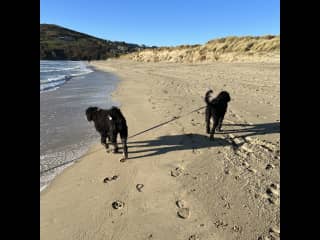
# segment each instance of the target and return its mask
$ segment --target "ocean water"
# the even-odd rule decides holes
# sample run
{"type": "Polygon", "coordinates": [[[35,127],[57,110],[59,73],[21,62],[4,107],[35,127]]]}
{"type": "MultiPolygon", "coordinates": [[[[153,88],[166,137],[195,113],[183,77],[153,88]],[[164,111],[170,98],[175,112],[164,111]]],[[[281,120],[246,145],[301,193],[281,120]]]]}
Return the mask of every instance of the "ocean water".
{"type": "Polygon", "coordinates": [[[89,147],[94,143],[100,143],[100,136],[95,130],[92,122],[88,122],[85,116],[85,111],[88,106],[98,106],[102,108],[109,108],[112,106],[120,106],[116,102],[112,101],[111,94],[115,89],[119,80],[112,74],[97,71],[87,65],[86,62],[76,61],[40,61],[40,191],[44,189],[52,180],[57,175],[88,151],[89,147]]]}
{"type": "Polygon", "coordinates": [[[73,77],[87,74],[93,71],[89,68],[88,68],[85,62],[79,61],[40,61],[40,92],[59,89],[57,88],[68,81],[73,77]]]}

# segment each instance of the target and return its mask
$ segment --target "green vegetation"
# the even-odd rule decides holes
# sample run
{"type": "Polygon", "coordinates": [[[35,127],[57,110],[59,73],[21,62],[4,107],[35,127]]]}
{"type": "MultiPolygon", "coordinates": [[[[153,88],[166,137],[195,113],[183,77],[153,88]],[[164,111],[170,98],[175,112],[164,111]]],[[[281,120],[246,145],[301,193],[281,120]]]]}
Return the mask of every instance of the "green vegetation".
{"type": "Polygon", "coordinates": [[[123,42],[105,40],[101,39],[52,24],[40,24],[40,60],[95,60],[106,59],[112,57],[117,57],[124,54],[142,50],[148,48],[147,46],[127,43],[123,42]]]}

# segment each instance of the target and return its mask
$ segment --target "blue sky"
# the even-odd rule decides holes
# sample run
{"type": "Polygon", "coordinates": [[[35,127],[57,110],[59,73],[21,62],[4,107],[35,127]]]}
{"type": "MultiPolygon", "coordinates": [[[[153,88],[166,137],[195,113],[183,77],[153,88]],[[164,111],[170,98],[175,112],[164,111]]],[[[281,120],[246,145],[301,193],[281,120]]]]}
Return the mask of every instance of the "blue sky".
{"type": "Polygon", "coordinates": [[[229,36],[280,34],[280,0],[160,0],[58,0],[40,0],[40,23],[48,23],[60,25],[77,31],[85,33],[104,39],[115,41],[123,41],[132,43],[161,46],[171,46],[183,44],[202,44],[214,38],[229,36]]]}

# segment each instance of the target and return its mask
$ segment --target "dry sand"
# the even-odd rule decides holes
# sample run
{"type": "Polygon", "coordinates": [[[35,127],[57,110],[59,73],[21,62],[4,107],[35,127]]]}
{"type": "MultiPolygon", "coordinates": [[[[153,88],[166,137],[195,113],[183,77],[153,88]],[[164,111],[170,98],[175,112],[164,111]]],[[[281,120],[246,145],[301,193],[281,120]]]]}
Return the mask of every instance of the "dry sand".
{"type": "Polygon", "coordinates": [[[280,239],[280,214],[279,210],[280,178],[280,154],[279,135],[280,127],[279,98],[280,80],[279,63],[227,63],[193,64],[163,63],[142,63],[125,60],[112,60],[92,62],[99,69],[115,73],[122,80],[113,98],[122,104],[121,108],[127,119],[129,132],[129,152],[129,160],[123,163],[119,161],[121,154],[109,154],[98,144],[93,147],[89,153],[53,181],[51,185],[41,193],[41,239],[89,239],[127,239],[227,239],[280,239]],[[216,135],[216,141],[210,141],[205,133],[204,109],[196,110],[204,106],[203,95],[211,87],[216,94],[223,89],[229,91],[232,99],[222,128],[225,132],[216,135]],[[116,210],[111,207],[115,200],[123,201],[124,207],[116,210]],[[103,183],[103,178],[118,175],[118,179],[103,183]],[[136,189],[137,184],[143,184],[136,189]]]}

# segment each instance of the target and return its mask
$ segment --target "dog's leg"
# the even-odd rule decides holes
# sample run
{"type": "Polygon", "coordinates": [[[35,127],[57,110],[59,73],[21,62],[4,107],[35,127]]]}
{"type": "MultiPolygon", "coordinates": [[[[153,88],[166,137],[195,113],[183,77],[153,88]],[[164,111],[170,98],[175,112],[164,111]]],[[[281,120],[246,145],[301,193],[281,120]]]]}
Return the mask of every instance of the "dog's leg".
{"type": "Polygon", "coordinates": [[[220,131],[219,132],[221,131],[221,127],[223,119],[222,117],[220,118],[219,118],[217,126],[216,131],[220,131]]]}
{"type": "Polygon", "coordinates": [[[113,149],[113,153],[118,153],[118,149],[117,138],[117,134],[116,133],[112,133],[111,136],[111,142],[114,148],[113,149]]]}
{"type": "Polygon", "coordinates": [[[106,140],[107,138],[108,137],[104,134],[101,134],[101,144],[107,149],[108,149],[108,145],[106,140]]]}
{"type": "Polygon", "coordinates": [[[217,130],[221,132],[223,130],[221,130],[223,119],[224,121],[224,115],[226,114],[223,114],[219,119],[218,121],[217,130]]]}
{"type": "Polygon", "coordinates": [[[206,126],[206,131],[208,135],[210,132],[210,119],[211,115],[209,110],[210,109],[206,108],[205,116],[206,126]]]}
{"type": "Polygon", "coordinates": [[[127,139],[125,138],[121,138],[122,143],[123,147],[123,151],[124,159],[127,159],[128,158],[128,154],[127,139]]]}
{"type": "Polygon", "coordinates": [[[107,153],[110,153],[111,151],[109,148],[109,144],[111,141],[110,137],[108,136],[110,135],[107,135],[106,140],[106,145],[107,153]]]}
{"type": "Polygon", "coordinates": [[[110,139],[108,135],[106,138],[106,148],[109,149],[109,145],[108,142],[110,142],[110,139]]]}
{"type": "Polygon", "coordinates": [[[218,121],[216,121],[218,120],[214,118],[213,128],[211,129],[210,134],[210,140],[214,140],[214,136],[218,121]]]}
{"type": "Polygon", "coordinates": [[[113,154],[114,153],[118,153],[119,152],[118,149],[118,145],[115,139],[113,154]]]}

